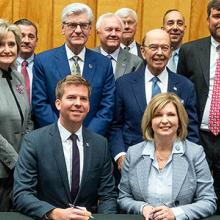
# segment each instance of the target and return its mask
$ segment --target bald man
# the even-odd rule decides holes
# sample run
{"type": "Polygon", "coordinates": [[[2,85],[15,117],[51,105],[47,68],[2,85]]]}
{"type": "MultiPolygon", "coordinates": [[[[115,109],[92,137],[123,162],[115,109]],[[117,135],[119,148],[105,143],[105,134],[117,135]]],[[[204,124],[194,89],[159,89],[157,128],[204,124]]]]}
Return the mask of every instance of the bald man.
{"type": "MultiPolygon", "coordinates": [[[[159,28],[146,33],[141,46],[142,55],[147,62],[147,66],[137,71],[123,76],[116,81],[116,104],[113,123],[111,127],[110,140],[110,148],[117,165],[119,172],[124,160],[125,154],[129,146],[133,145],[142,141],[141,125],[141,121],[144,111],[152,96],[159,92],[175,92],[180,98],[185,107],[189,117],[188,135],[188,139],[196,143],[199,141],[198,128],[197,105],[196,106],[197,100],[195,90],[193,84],[186,78],[180,75],[178,75],[170,71],[166,66],[171,53],[171,44],[169,34],[159,28]]],[[[116,173],[116,178],[119,179],[119,178],[116,173]]]]}

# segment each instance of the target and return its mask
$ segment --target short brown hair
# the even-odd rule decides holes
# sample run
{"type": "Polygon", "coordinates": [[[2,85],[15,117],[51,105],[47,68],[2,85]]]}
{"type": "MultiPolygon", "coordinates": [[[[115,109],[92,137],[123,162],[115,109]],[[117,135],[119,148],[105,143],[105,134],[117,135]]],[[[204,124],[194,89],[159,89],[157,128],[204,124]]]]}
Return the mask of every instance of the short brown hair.
{"type": "Polygon", "coordinates": [[[183,140],[185,139],[187,135],[188,117],[187,113],[184,107],[179,98],[176,94],[172,93],[160,93],[152,98],[147,107],[144,113],[142,120],[142,126],[141,124],[143,136],[145,140],[150,140],[150,141],[154,139],[154,132],[152,128],[152,120],[155,116],[157,112],[164,108],[167,104],[171,103],[175,106],[177,113],[179,121],[179,127],[177,131],[177,137],[183,140]]]}
{"type": "Polygon", "coordinates": [[[219,11],[220,9],[220,0],[212,0],[208,3],[207,8],[207,16],[209,17],[211,13],[211,9],[215,9],[219,11]]]}
{"type": "Polygon", "coordinates": [[[79,74],[76,74],[72,75],[68,75],[63,79],[58,82],[56,88],[56,97],[57,99],[61,99],[64,93],[64,89],[66,85],[74,85],[78,86],[79,85],[83,85],[88,88],[88,95],[90,98],[91,92],[91,88],[88,82],[79,74]]]}

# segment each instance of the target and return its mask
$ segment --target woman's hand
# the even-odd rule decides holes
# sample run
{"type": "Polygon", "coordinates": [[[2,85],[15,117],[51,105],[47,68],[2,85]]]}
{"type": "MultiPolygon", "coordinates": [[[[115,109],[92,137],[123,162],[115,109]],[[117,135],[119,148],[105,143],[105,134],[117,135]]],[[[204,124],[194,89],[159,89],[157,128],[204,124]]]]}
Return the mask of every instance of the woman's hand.
{"type": "Polygon", "coordinates": [[[145,220],[152,220],[153,213],[154,207],[149,205],[145,205],[147,206],[144,206],[142,213],[145,218],[145,220]]]}
{"type": "Polygon", "coordinates": [[[175,215],[173,213],[172,209],[168,207],[164,206],[159,206],[161,207],[157,207],[153,209],[152,219],[155,220],[175,220],[175,215]]]}

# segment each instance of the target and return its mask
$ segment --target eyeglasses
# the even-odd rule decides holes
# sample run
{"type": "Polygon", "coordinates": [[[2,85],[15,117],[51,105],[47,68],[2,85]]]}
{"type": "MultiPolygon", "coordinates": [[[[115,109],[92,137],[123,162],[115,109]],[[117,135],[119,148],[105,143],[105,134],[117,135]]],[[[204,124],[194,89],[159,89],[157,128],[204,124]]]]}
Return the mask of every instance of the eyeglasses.
{"type": "Polygon", "coordinates": [[[152,51],[154,51],[152,52],[158,51],[158,50],[160,47],[163,52],[168,52],[170,50],[170,46],[168,45],[163,45],[151,44],[149,45],[143,45],[143,47],[147,47],[148,48],[152,51]]]}
{"type": "Polygon", "coordinates": [[[67,25],[67,26],[69,29],[74,31],[78,26],[82,29],[81,30],[85,31],[88,30],[91,23],[81,23],[67,22],[63,22],[63,24],[67,25]]]}

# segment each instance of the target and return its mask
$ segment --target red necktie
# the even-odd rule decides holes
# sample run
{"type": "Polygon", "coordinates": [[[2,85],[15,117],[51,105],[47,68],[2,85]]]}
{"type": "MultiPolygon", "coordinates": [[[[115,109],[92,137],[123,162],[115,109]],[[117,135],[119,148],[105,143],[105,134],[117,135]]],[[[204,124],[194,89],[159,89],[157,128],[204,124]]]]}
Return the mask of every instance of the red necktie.
{"type": "Polygon", "coordinates": [[[26,67],[28,66],[28,62],[25,60],[24,60],[21,65],[21,71],[23,75],[25,82],[26,91],[28,96],[29,104],[30,102],[30,81],[27,69],[26,67]]]}
{"type": "Polygon", "coordinates": [[[210,130],[215,136],[219,134],[220,132],[220,51],[218,54],[219,57],[217,58],[216,65],[215,75],[213,88],[212,95],[211,105],[210,109],[209,124],[209,128],[210,130]]]}

